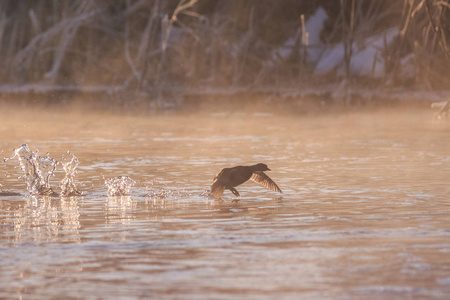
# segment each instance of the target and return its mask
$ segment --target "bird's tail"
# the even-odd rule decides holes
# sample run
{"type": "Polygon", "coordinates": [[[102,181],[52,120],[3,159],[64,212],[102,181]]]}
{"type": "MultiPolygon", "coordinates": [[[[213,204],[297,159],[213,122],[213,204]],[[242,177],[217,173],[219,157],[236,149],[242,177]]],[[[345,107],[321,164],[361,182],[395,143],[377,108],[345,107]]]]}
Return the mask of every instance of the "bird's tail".
{"type": "Polygon", "coordinates": [[[215,199],[219,199],[223,195],[225,188],[226,187],[222,185],[217,181],[215,181],[211,186],[211,190],[210,195],[214,197],[215,199]]]}

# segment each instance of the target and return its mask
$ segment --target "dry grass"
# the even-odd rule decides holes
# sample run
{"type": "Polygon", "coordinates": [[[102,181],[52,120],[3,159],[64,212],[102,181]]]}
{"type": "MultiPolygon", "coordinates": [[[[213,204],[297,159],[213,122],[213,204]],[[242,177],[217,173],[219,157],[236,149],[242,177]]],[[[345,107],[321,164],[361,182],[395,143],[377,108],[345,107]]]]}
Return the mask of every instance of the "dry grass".
{"type": "MultiPolygon", "coordinates": [[[[382,48],[377,58],[384,59],[386,74],[382,84],[387,82],[429,89],[445,87],[449,81],[450,53],[449,48],[450,6],[446,1],[432,0],[404,0],[403,7],[398,2],[370,0],[341,0],[332,6],[329,1],[308,2],[285,0],[274,3],[254,1],[173,0],[105,1],[77,0],[71,1],[25,1],[5,0],[0,3],[0,53],[4,59],[0,63],[0,79],[5,83],[17,85],[32,84],[61,87],[110,86],[127,96],[131,94],[145,94],[160,106],[166,93],[178,93],[187,88],[245,88],[253,91],[269,87],[282,88],[311,80],[313,67],[306,62],[307,49],[304,22],[320,5],[324,5],[330,16],[322,38],[331,43],[345,43],[346,79],[354,79],[349,69],[354,44],[372,34],[396,25],[401,29],[395,42],[382,48]],[[286,59],[274,54],[279,45],[300,31],[303,41],[298,57],[286,59]],[[410,54],[414,67],[414,79],[412,83],[402,79],[400,73],[401,61],[410,54]]],[[[314,77],[313,81],[341,81],[338,76],[329,73],[327,78],[314,77]]]]}

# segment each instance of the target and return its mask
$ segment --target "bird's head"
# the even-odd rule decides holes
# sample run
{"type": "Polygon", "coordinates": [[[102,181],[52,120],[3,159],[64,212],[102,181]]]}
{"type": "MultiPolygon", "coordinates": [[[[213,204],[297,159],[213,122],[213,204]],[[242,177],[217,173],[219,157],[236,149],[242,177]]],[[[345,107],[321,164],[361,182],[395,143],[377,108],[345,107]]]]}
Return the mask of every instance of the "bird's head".
{"type": "Polygon", "coordinates": [[[255,171],[270,171],[270,170],[266,164],[262,163],[259,163],[255,165],[254,166],[255,171]]]}

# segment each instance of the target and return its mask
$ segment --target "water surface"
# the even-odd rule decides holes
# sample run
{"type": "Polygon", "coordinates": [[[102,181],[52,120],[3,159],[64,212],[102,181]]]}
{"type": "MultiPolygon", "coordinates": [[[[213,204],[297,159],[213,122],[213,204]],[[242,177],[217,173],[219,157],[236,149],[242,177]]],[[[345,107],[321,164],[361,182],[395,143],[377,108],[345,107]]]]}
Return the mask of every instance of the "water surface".
{"type": "MultiPolygon", "coordinates": [[[[0,165],[0,181],[3,191],[0,197],[0,298],[44,299],[66,297],[85,299],[111,298],[116,299],[148,298],[165,299],[277,299],[446,298],[450,291],[450,205],[448,180],[450,173],[450,123],[433,121],[430,111],[386,111],[315,116],[303,116],[254,113],[205,113],[189,115],[132,116],[22,111],[2,111],[0,127],[0,147],[3,157],[11,157],[14,148],[24,144],[61,162],[68,150],[78,158],[79,164],[74,180],[83,195],[71,197],[29,195],[17,161],[10,160],[0,165]],[[250,182],[237,188],[241,195],[240,201],[232,203],[233,195],[227,190],[222,201],[209,200],[207,191],[215,174],[224,167],[265,162],[272,170],[269,174],[285,193],[278,194],[250,182]],[[129,195],[108,197],[105,179],[128,175],[135,183],[129,195]]],[[[65,174],[60,164],[49,183],[55,192],[60,192],[59,185],[65,174]]]]}

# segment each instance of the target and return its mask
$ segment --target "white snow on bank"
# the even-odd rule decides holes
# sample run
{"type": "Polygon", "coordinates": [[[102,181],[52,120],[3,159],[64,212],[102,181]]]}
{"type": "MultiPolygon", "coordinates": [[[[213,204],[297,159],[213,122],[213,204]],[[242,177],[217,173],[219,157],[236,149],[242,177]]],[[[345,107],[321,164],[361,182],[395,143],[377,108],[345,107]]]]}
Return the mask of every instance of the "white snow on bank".
{"type": "MultiPolygon", "coordinates": [[[[324,50],[323,45],[320,39],[320,34],[322,30],[324,25],[323,25],[328,16],[324,9],[320,6],[316,11],[305,23],[305,29],[308,34],[308,59],[311,61],[316,61],[320,56],[324,50]]],[[[297,32],[295,36],[288,39],[281,48],[276,51],[276,55],[284,59],[288,58],[295,50],[295,45],[297,40],[301,39],[301,27],[299,27],[297,32]]]]}
{"type": "MultiPolygon", "coordinates": [[[[345,75],[344,48],[344,43],[340,43],[332,45],[324,44],[319,37],[324,27],[324,23],[328,17],[326,11],[320,6],[313,15],[311,15],[305,23],[305,29],[308,34],[307,58],[310,64],[315,65],[314,74],[319,75],[325,74],[331,72],[335,72],[339,75],[345,75]]],[[[392,27],[384,32],[361,40],[356,39],[353,45],[353,51],[350,64],[350,70],[352,75],[361,76],[372,76],[376,78],[384,76],[385,72],[385,64],[383,54],[385,47],[392,43],[398,35],[399,31],[398,27],[392,27]]],[[[288,39],[278,50],[274,52],[274,62],[280,58],[284,60],[293,54],[293,51],[303,51],[295,47],[297,42],[301,42],[301,27],[299,27],[295,36],[288,39]]],[[[414,71],[409,68],[407,72],[414,71]]]]}
{"type": "Polygon", "coordinates": [[[321,58],[323,54],[325,49],[322,42],[320,38],[320,34],[324,27],[324,23],[328,17],[326,11],[320,6],[315,13],[308,20],[305,24],[305,29],[308,34],[308,48],[307,50],[308,60],[315,63],[321,58]]]}
{"type": "MultiPolygon", "coordinates": [[[[398,34],[399,30],[395,26],[385,32],[368,38],[365,41],[353,44],[353,54],[351,58],[350,68],[352,75],[372,75],[375,77],[379,77],[383,76],[385,72],[384,67],[383,52],[385,45],[385,41],[388,46],[398,34]],[[376,62],[374,63],[375,56],[377,56],[376,62]],[[374,67],[373,75],[372,72],[372,68],[374,67]]],[[[315,73],[318,74],[324,74],[331,71],[336,70],[338,75],[345,75],[344,54],[344,45],[341,43],[327,49],[322,57],[316,66],[315,73]]]]}
{"type": "Polygon", "coordinates": [[[305,29],[308,33],[309,44],[310,46],[314,46],[321,45],[322,43],[320,39],[320,34],[324,26],[324,23],[328,16],[325,10],[321,7],[319,7],[313,15],[309,18],[307,22],[305,22],[305,29]]]}

